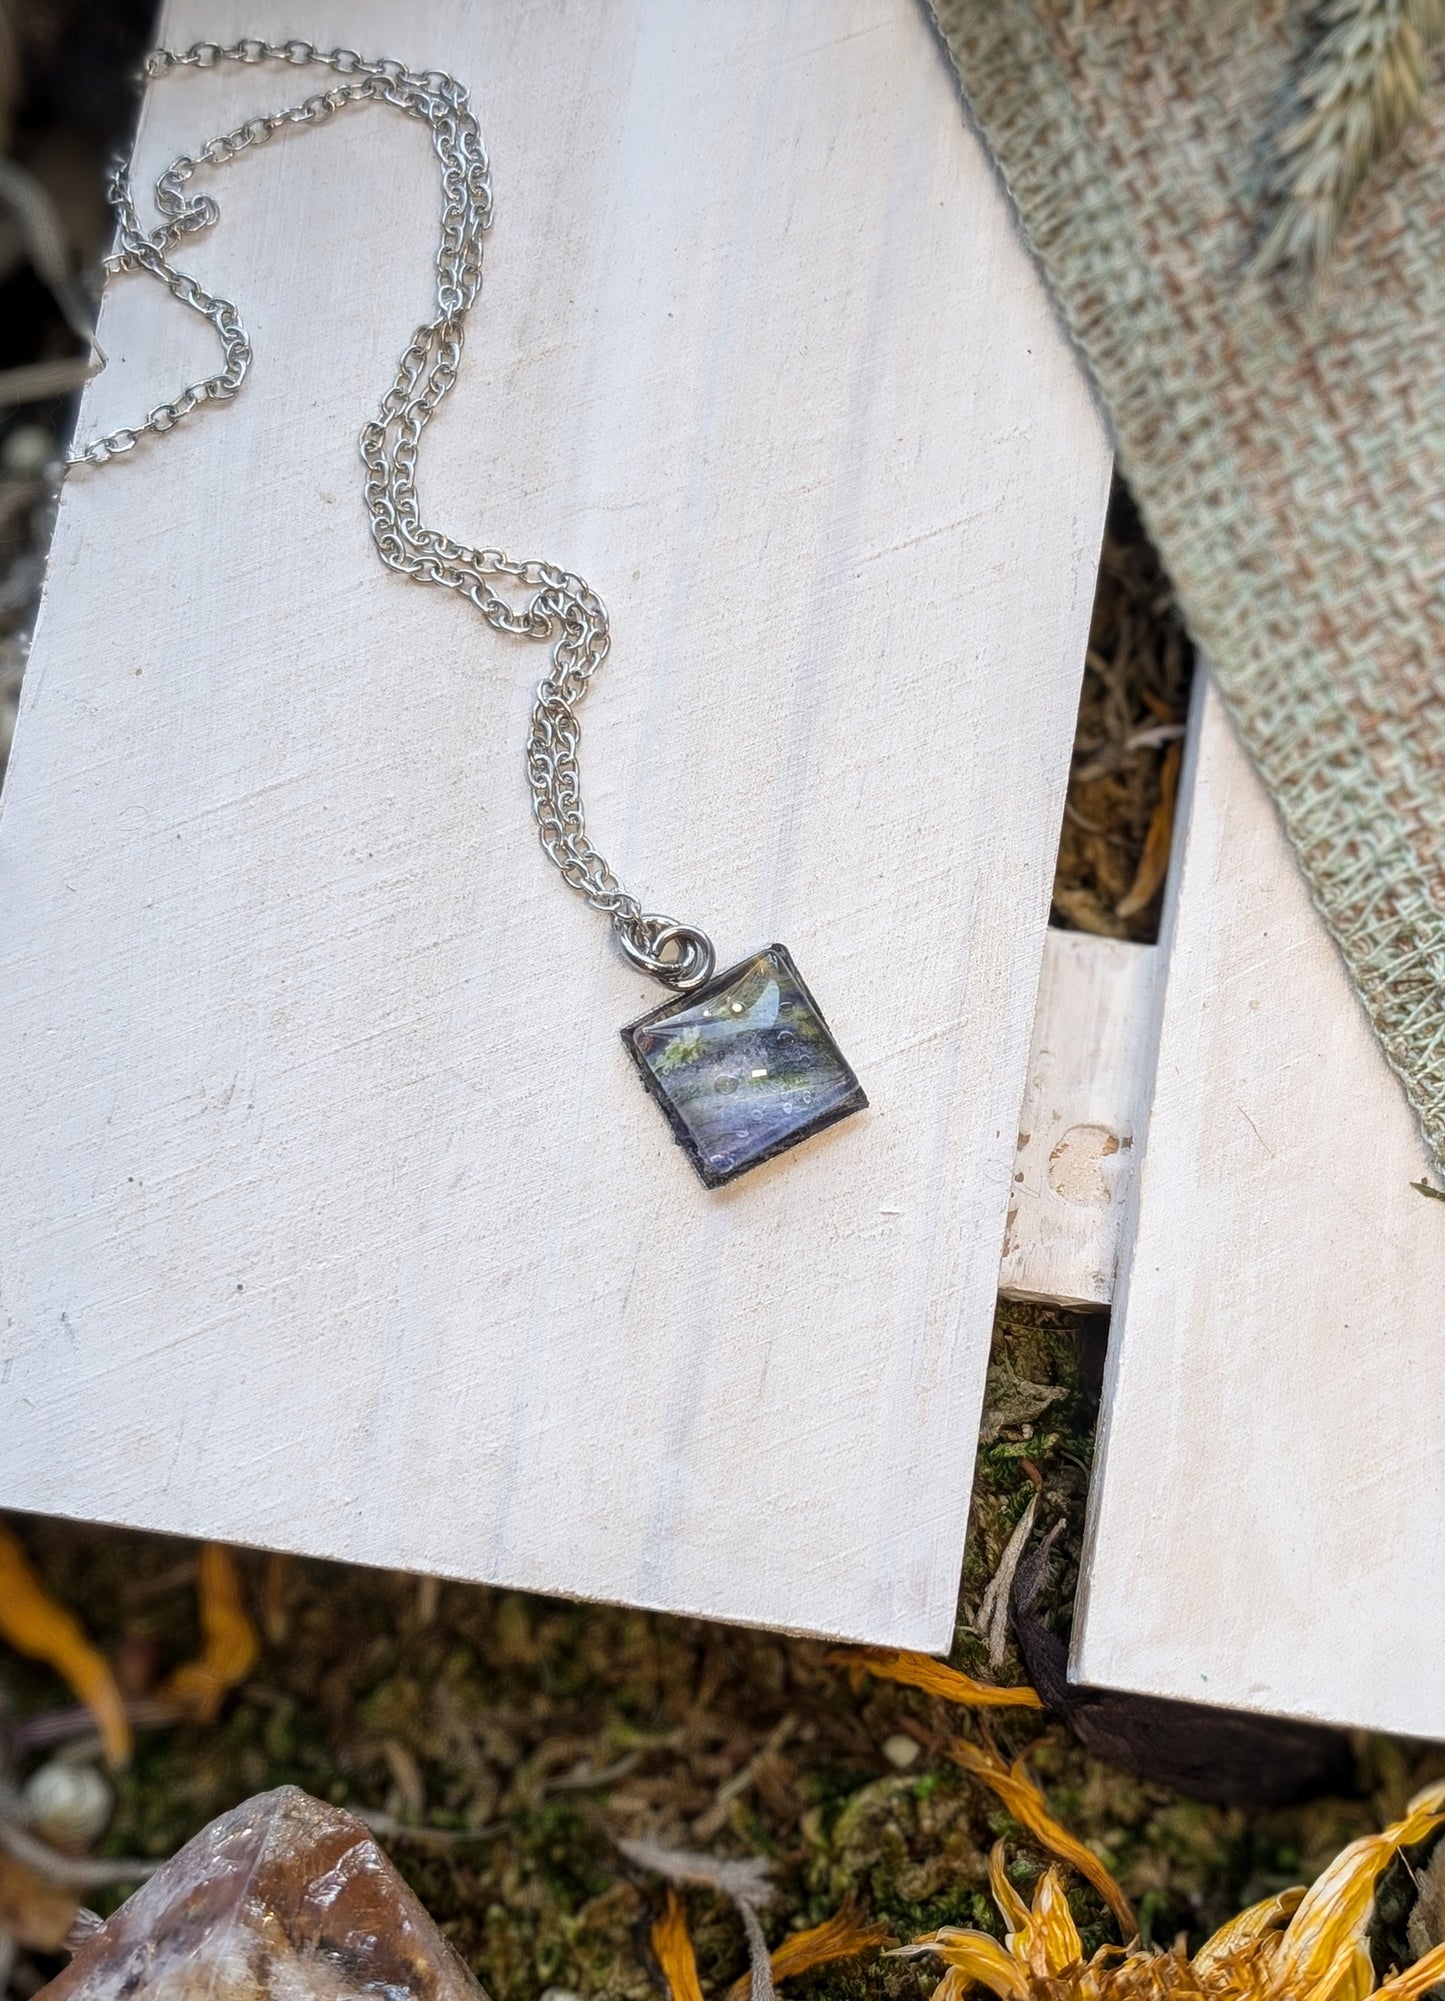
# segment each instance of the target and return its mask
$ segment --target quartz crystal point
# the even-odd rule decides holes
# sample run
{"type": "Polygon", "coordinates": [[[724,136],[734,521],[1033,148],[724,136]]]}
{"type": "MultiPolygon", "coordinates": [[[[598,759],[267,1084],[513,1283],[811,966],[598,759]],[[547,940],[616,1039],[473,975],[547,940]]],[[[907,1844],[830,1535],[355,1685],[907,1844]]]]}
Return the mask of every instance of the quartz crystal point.
{"type": "Polygon", "coordinates": [[[361,1822],[291,1786],[255,1797],[209,1824],[77,1949],[72,1964],[42,1991],[46,2001],[350,2001],[486,2001],[486,1997],[361,1822]]]}

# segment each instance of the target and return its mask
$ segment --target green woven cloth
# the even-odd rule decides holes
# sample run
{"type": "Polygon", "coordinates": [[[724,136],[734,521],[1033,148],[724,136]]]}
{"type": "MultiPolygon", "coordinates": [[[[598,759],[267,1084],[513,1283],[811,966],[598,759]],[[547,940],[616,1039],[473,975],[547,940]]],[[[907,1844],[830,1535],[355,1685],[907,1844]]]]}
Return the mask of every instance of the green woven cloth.
{"type": "Polygon", "coordinates": [[[1114,421],[1119,461],[1173,580],[1185,618],[1273,795],[1322,913],[1437,1160],[1445,1160],[1445,100],[1439,91],[1388,167],[1362,194],[1313,299],[1295,282],[1244,276],[1260,218],[1261,142],[1290,66],[1299,11],[1273,0],[935,0],[967,97],[1114,421]]]}

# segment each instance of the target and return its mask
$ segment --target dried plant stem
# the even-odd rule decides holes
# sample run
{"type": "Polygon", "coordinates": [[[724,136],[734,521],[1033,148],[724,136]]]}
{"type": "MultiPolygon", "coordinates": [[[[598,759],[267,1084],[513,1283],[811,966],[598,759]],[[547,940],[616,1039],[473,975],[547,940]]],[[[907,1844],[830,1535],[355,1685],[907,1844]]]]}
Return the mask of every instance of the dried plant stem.
{"type": "Polygon", "coordinates": [[[1305,48],[1283,104],[1273,141],[1270,186],[1274,215],[1253,262],[1258,272],[1294,267],[1313,272],[1324,264],[1359,187],[1420,111],[1429,84],[1428,53],[1445,38],[1445,0],[1323,0],[1309,15],[1305,48]]]}
{"type": "Polygon", "coordinates": [[[75,1891],[145,1881],[162,1867],[164,1862],[155,1859],[70,1856],[59,1852],[29,1833],[16,1819],[0,1811],[0,1848],[48,1883],[75,1891]]]}

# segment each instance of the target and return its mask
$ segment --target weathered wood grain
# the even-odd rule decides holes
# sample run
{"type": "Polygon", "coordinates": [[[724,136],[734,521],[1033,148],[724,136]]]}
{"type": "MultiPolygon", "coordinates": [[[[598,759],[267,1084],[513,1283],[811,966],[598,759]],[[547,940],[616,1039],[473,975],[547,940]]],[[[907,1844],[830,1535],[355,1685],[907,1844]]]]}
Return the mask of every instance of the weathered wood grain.
{"type": "Polygon", "coordinates": [[[1050,928],[1046,940],[1000,1273],[1000,1291],[1009,1296],[1081,1307],[1106,1307],[1112,1300],[1122,1219],[1127,1211],[1138,1134],[1147,1115],[1153,1058],[1158,947],[1050,928]]]}
{"type": "MultiPolygon", "coordinates": [[[[374,107],[276,142],[208,181],[222,221],[190,249],[196,274],[239,303],[258,355],[244,394],[121,464],[67,482],[6,800],[0,847],[4,1248],[0,1503],[904,1645],[948,1643],[1040,950],[1110,462],[1105,435],[922,9],[910,0],[756,0],[714,9],[673,1],[172,0],[168,38],[301,35],[453,69],[473,85],[493,153],[499,221],[459,388],[426,440],[420,477],[426,515],[460,536],[577,567],[610,604],[616,651],[585,712],[583,760],[594,834],[650,905],[706,925],[725,955],[786,941],[869,1092],[872,1112],[717,1195],[702,1191],[631,1071],[617,1029],[657,999],[543,863],[530,821],[520,752],[537,651],[498,639],[453,599],[385,574],[368,546],[354,442],[427,299],[438,197],[424,130],[374,107]]],[[[210,364],[204,329],[135,279],[110,287],[82,432],[125,420],[210,364]]],[[[138,140],[142,171],[316,85],[302,72],[184,74],[149,93],[138,140]]]]}
{"type": "Polygon", "coordinates": [[[1089,1683],[1433,1737],[1445,1727],[1445,1370],[1440,1327],[1445,1287],[1445,1208],[1411,1186],[1429,1175],[1424,1147],[1291,857],[1267,796],[1212,692],[1204,705],[1194,781],[1181,806],[1184,846],[1172,926],[1153,1107],[1139,1169],[1137,1215],[1117,1297],[1073,1672],[1089,1683]]]}

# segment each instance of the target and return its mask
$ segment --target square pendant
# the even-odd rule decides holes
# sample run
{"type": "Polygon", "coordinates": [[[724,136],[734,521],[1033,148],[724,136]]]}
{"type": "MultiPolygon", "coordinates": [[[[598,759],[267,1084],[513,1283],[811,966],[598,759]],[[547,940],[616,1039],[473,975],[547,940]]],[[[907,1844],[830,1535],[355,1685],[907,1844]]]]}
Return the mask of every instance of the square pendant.
{"type": "Polygon", "coordinates": [[[867,1105],[867,1099],[785,948],[775,943],[692,991],[669,1001],[622,1030],[623,1041],[706,1187],[718,1187],[867,1105]]]}

